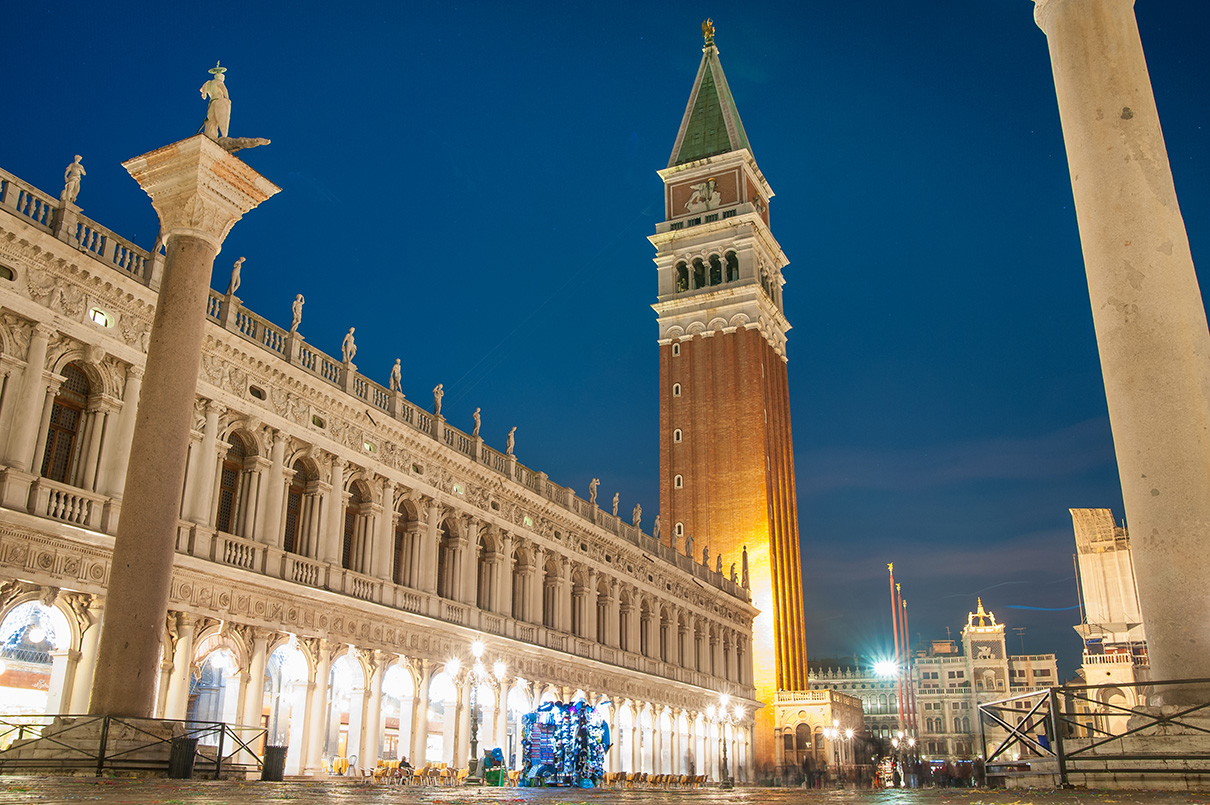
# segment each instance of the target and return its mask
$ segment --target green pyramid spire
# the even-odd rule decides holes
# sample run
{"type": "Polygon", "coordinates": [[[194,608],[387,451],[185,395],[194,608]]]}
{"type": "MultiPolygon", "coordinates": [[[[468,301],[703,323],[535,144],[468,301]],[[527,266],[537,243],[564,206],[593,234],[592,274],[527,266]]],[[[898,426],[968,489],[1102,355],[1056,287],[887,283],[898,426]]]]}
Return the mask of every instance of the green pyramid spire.
{"type": "Polygon", "coordinates": [[[670,167],[741,149],[751,149],[736,106],[718,57],[718,51],[713,42],[713,25],[708,19],[703,25],[705,41],[702,59],[669,163],[670,167]]]}

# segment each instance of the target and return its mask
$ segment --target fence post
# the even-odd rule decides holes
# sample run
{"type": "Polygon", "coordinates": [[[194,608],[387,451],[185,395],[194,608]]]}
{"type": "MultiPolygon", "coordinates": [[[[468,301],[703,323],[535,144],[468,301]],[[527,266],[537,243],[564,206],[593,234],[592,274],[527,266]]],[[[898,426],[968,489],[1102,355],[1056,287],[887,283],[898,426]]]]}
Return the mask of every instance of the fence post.
{"type": "Polygon", "coordinates": [[[110,716],[102,716],[102,723],[98,756],[96,776],[98,777],[102,776],[105,759],[105,755],[110,716]]]}
{"type": "Polygon", "coordinates": [[[1060,717],[1059,700],[1057,694],[1057,688],[1048,688],[1048,695],[1050,710],[1050,726],[1052,738],[1058,769],[1060,787],[1064,788],[1068,787],[1068,779],[1063,737],[1060,730],[1061,722],[1060,717]]]}
{"type": "Polygon", "coordinates": [[[223,751],[225,734],[227,729],[227,724],[224,722],[220,722],[220,733],[218,739],[218,744],[216,760],[215,776],[215,780],[220,780],[221,768],[223,760],[223,751]]]}

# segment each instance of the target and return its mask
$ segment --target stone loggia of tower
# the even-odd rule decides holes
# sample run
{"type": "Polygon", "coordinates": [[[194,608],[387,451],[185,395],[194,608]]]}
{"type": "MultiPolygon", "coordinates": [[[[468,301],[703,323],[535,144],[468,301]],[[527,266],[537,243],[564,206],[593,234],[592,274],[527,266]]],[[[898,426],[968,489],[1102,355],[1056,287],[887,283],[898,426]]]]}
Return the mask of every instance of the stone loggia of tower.
{"type": "Polygon", "coordinates": [[[774,194],[756,162],[719,59],[712,27],[704,25],[703,55],[667,168],[658,172],[664,183],[666,216],[649,239],[656,249],[660,367],[660,448],[662,541],[695,557],[708,552],[710,562],[739,562],[746,546],[753,603],[761,611],[754,624],[753,651],[755,693],[764,706],[756,713],[754,759],[759,769],[776,765],[774,703],[779,691],[803,691],[807,686],[801,571],[787,375],[786,334],[790,327],[782,308],[782,270],[788,262],[770,228],[769,201],[774,194]]]}

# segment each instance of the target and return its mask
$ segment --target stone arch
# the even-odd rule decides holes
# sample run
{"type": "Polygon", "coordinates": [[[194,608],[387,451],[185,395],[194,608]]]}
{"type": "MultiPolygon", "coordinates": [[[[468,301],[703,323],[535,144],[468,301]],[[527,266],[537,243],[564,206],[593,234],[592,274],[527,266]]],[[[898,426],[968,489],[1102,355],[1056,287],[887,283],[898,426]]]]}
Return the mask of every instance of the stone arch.
{"type": "Polygon", "coordinates": [[[685,332],[684,328],[678,325],[671,325],[664,331],[664,339],[678,339],[684,336],[685,332]]]}
{"type": "Polygon", "coordinates": [[[710,331],[718,332],[728,328],[728,321],[721,317],[714,317],[708,322],[707,329],[710,331]]]}

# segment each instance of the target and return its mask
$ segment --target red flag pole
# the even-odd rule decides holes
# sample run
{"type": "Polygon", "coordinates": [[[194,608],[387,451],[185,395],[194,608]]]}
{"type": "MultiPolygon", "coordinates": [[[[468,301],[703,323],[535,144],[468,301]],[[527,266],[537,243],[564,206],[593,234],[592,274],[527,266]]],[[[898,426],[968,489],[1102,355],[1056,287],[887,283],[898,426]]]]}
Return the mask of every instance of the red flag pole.
{"type": "Polygon", "coordinates": [[[895,663],[897,679],[897,708],[899,729],[903,731],[904,725],[903,686],[902,674],[900,672],[901,664],[898,607],[896,593],[896,586],[893,573],[893,563],[888,563],[888,569],[890,576],[890,590],[895,648],[895,663]]]}

